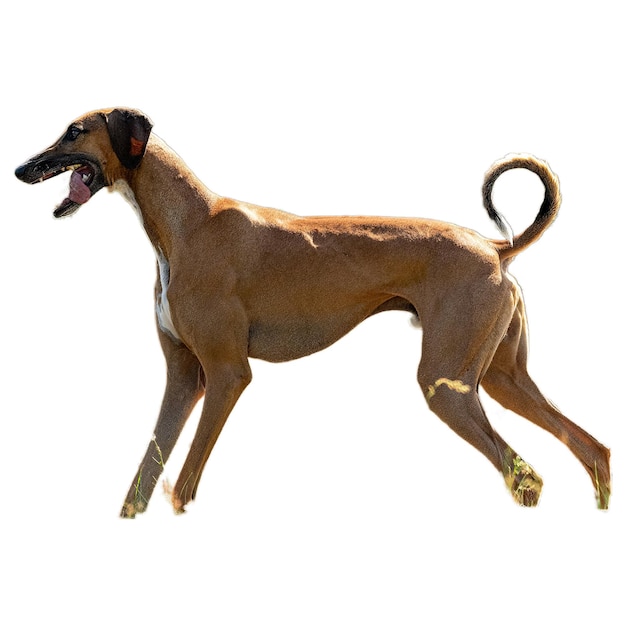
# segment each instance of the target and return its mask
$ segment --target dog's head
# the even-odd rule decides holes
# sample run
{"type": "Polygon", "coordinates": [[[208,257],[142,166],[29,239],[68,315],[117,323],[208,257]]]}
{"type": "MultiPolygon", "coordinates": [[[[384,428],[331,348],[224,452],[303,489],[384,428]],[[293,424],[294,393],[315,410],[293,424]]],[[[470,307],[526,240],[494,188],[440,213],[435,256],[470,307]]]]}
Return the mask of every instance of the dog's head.
{"type": "Polygon", "coordinates": [[[139,167],[145,152],[152,127],[151,121],[137,109],[117,108],[91,112],[72,122],[62,136],[48,148],[19,166],[14,172],[18,179],[30,184],[41,182],[68,170],[72,171],[68,196],[55,209],[54,216],[58,218],[70,215],[76,211],[103,187],[111,185],[120,178],[128,178],[131,172],[139,167]]]}

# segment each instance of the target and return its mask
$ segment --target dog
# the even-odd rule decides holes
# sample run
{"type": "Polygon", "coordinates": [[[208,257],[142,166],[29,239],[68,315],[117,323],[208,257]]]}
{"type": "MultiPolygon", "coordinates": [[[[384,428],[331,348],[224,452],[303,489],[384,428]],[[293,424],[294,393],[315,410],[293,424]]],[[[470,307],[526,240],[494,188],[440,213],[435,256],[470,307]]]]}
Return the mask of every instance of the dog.
{"type": "Polygon", "coordinates": [[[146,510],[150,497],[189,414],[202,396],[206,397],[191,447],[170,496],[174,510],[181,513],[196,496],[203,468],[235,403],[251,379],[250,358],[282,363],[326,348],[371,315],[394,309],[414,313],[422,328],[422,353],[416,377],[430,409],[496,467],[516,502],[526,507],[538,504],[543,480],[491,427],[478,396],[479,385],[498,402],[556,436],[579,459],[592,480],[598,508],[608,509],[610,493],[610,450],[562,414],[542,394],[527,373],[527,328],[521,290],[507,270],[513,258],[534,243],[554,221],[561,203],[559,182],[547,163],[530,155],[513,154],[495,163],[484,176],[483,202],[488,214],[505,238],[490,240],[469,229],[430,219],[371,217],[304,217],[231,199],[210,192],[172,149],[152,132],[152,121],[137,109],[115,108],[92,111],[72,122],[59,140],[15,169],[17,178],[31,185],[70,170],[69,195],[53,210],[56,218],[72,215],[103,187],[121,193],[137,213],[156,254],[155,310],[158,334],[167,365],[167,381],[154,434],[125,499],[120,516],[130,518],[146,510]],[[546,193],[533,224],[516,236],[492,202],[492,187],[502,172],[521,167],[538,174],[546,193]]]}

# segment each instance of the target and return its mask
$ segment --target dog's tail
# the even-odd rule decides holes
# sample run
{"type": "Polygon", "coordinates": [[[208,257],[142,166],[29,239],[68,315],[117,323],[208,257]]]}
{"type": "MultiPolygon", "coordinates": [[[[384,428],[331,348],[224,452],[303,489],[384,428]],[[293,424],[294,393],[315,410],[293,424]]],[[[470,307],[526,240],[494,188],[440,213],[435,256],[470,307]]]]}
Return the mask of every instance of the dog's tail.
{"type": "Polygon", "coordinates": [[[494,164],[485,175],[485,180],[483,186],[483,204],[489,216],[507,240],[494,242],[501,260],[509,259],[515,256],[535,242],[555,219],[561,203],[559,181],[546,162],[526,154],[512,154],[494,164]],[[492,201],[492,189],[495,182],[500,175],[509,170],[518,168],[523,168],[531,171],[538,175],[544,185],[545,191],[544,200],[534,221],[528,228],[518,235],[514,235],[511,227],[506,220],[495,208],[492,201]]]}

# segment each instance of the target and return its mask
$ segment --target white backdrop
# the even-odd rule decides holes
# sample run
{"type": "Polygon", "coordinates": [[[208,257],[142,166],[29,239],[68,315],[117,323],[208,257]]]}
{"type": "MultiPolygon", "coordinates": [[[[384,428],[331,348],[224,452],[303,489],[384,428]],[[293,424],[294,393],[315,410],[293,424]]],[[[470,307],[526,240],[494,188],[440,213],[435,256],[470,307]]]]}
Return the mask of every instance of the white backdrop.
{"type": "MultiPolygon", "coordinates": [[[[620,579],[624,561],[623,291],[624,157],[623,35],[617,2],[489,2],[245,2],[118,2],[63,5],[37,1],[3,6],[1,53],[3,92],[1,125],[2,255],[0,410],[5,491],[0,510],[1,623],[16,625],[62,620],[64,624],[163,623],[175,619],[194,624],[444,624],[532,620],[534,624],[573,623],[623,624],[620,579]],[[558,221],[539,242],[515,261],[512,270],[524,289],[531,330],[531,372],[542,389],[566,414],[613,450],[613,509],[598,513],[589,477],[568,450],[549,435],[484,399],[492,424],[545,479],[539,509],[517,508],[491,465],[429,412],[415,382],[421,336],[404,314],[390,313],[369,320],[332,348],[303,360],[279,365],[252,362],[254,378],[233,413],[204,472],[197,499],[183,516],[174,516],[159,487],[145,516],[130,523],[116,516],[153,430],[165,375],[153,321],[154,255],[133,212],[120,197],[102,191],[69,220],[54,221],[50,212],[67,193],[67,175],[30,188],[13,177],[15,167],[58,137],[72,119],[88,110],[115,105],[139,107],[153,119],[154,128],[214,192],[302,214],[418,215],[448,220],[496,237],[481,205],[482,176],[493,161],[514,150],[546,158],[561,180],[564,201],[558,221]]],[[[509,173],[498,183],[496,201],[518,232],[533,221],[542,189],[530,173],[509,173]]],[[[173,483],[193,435],[193,418],[164,474],[173,483]]]]}

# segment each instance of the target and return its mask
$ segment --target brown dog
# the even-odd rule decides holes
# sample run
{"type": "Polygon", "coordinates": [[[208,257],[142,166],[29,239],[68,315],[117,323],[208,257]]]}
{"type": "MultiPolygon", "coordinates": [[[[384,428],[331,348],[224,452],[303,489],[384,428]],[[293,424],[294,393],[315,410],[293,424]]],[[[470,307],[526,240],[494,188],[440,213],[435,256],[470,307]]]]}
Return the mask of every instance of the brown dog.
{"type": "Polygon", "coordinates": [[[417,379],[431,409],[463,438],[484,454],[503,475],[508,488],[521,505],[536,505],[542,486],[541,477],[491,428],[478,397],[479,383],[497,401],[555,435],[570,448],[591,476],[599,508],[608,508],[610,489],[609,450],[567,418],[545,399],[526,372],[527,344],[525,314],[519,287],[507,272],[511,259],[538,239],[555,218],[560,204],[559,182],[546,163],[529,156],[516,155],[495,164],[486,175],[483,191],[485,208],[507,238],[499,241],[487,239],[468,229],[433,220],[350,217],[302,217],[221,197],[209,191],[165,143],[151,134],[152,122],[136,109],[110,109],[91,112],[74,121],[57,142],[16,169],[17,178],[34,184],[71,169],[69,196],[54,211],[56,218],[72,214],[103,186],[121,192],[138,213],[157,256],[156,313],[159,336],[167,363],[167,384],[154,435],[128,493],[121,514],[129,518],[144,510],[186,420],[199,398],[206,397],[192,445],[171,495],[174,508],[179,512],[195,497],[202,470],[229,414],[251,377],[248,357],[277,362],[299,358],[329,346],[370,315],[387,310],[406,310],[418,316],[423,329],[423,348],[417,379]],[[534,171],[545,185],[545,197],[533,224],[515,238],[491,202],[491,191],[497,176],[514,167],[534,171]]]}

